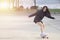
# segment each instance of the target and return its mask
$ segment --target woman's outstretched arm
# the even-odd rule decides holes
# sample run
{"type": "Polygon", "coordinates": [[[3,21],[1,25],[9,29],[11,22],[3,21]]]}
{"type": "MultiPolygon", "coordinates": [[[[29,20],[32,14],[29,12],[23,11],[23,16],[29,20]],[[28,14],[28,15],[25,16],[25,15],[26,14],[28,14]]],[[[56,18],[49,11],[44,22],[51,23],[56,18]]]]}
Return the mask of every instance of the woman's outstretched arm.
{"type": "Polygon", "coordinates": [[[36,16],[38,14],[39,10],[36,11],[36,12],[28,16],[31,17],[36,16]]]}
{"type": "Polygon", "coordinates": [[[29,15],[29,17],[32,17],[36,15],[36,13],[29,15]]]}
{"type": "Polygon", "coordinates": [[[45,16],[51,19],[55,19],[55,18],[51,16],[50,12],[47,12],[45,16]]]}

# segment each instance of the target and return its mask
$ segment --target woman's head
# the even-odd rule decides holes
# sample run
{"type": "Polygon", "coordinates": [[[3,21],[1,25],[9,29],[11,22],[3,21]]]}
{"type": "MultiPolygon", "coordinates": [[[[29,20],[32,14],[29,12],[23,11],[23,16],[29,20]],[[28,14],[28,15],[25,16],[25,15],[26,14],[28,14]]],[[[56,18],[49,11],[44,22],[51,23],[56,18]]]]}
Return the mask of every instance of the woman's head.
{"type": "Polygon", "coordinates": [[[43,6],[42,11],[45,12],[49,11],[47,6],[43,6]]]}

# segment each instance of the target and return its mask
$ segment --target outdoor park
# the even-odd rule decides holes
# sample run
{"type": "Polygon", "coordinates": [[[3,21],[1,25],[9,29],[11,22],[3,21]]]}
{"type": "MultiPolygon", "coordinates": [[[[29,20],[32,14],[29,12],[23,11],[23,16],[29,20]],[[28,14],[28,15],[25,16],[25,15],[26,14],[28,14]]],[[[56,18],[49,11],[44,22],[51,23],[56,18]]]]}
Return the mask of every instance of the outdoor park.
{"type": "MultiPolygon", "coordinates": [[[[37,11],[37,9],[41,9],[42,6],[39,6],[37,5],[38,0],[29,1],[29,0],[27,1],[27,0],[24,1],[24,0],[0,0],[0,40],[45,40],[40,37],[40,27],[32,21],[34,20],[34,17],[30,18],[28,17],[31,14],[37,11]],[[28,6],[27,6],[27,3],[28,3],[28,6]],[[28,2],[30,2],[29,4],[28,2]],[[26,2],[24,3],[24,2],[26,2]],[[30,4],[32,4],[30,5],[30,4]],[[25,4],[26,3],[26,4],[25,4]]],[[[56,18],[53,20],[52,19],[48,19],[48,18],[44,17],[43,21],[45,23],[46,29],[45,31],[48,33],[49,39],[46,39],[46,40],[60,40],[60,8],[56,6],[54,6],[54,7],[52,6],[53,8],[51,8],[48,6],[51,13],[56,18]],[[54,7],[56,7],[55,9],[54,7]]],[[[57,0],[57,2],[60,2],[57,0]]],[[[46,0],[45,0],[46,1],[46,0]]],[[[44,1],[43,2],[44,2],[44,1]]],[[[55,1],[54,2],[55,2],[55,1]]],[[[59,4],[59,3],[58,3],[59,4]]]]}

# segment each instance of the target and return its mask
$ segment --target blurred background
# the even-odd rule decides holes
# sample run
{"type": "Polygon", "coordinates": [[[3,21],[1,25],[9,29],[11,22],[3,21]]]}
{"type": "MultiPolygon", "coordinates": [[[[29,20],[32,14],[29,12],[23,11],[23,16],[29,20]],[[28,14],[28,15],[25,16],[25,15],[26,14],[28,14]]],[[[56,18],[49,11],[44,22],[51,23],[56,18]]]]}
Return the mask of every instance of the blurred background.
{"type": "Polygon", "coordinates": [[[55,20],[52,20],[45,17],[44,18],[42,21],[46,24],[46,31],[49,35],[49,40],[59,40],[60,38],[60,18],[59,20],[60,16],[60,0],[0,0],[0,40],[41,40],[40,33],[40,27],[33,22],[34,18],[35,17],[29,18],[28,16],[33,13],[36,12],[37,9],[40,9],[44,6],[48,6],[49,9],[53,17],[55,17],[55,20]],[[47,23],[47,21],[48,21],[48,22],[47,23]]]}
{"type": "Polygon", "coordinates": [[[39,9],[44,6],[48,6],[48,7],[50,10],[51,12],[53,9],[53,12],[59,12],[60,8],[60,0],[0,0],[0,12],[3,12],[1,11],[5,12],[8,11],[6,12],[13,11],[11,12],[16,11],[14,12],[19,11],[19,12],[21,11],[33,12],[30,10],[34,10],[34,11],[38,8],[39,9]],[[28,10],[29,11],[27,11],[27,10],[28,10]]]}

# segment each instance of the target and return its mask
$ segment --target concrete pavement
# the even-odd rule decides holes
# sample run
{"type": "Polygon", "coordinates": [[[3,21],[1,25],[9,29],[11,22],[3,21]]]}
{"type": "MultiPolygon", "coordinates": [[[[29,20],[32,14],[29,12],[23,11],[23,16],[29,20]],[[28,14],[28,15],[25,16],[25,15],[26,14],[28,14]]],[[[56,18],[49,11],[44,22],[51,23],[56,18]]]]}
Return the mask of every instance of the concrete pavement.
{"type": "MultiPolygon", "coordinates": [[[[29,18],[27,17],[29,16],[18,16],[14,15],[16,16],[0,16],[0,40],[42,40],[44,39],[41,39],[40,34],[40,27],[36,24],[33,22],[33,18],[35,17],[29,18]]],[[[45,17],[43,20],[43,22],[45,23],[46,29],[47,34],[48,32],[49,39],[45,39],[48,40],[60,40],[60,21],[59,17],[60,19],[60,14],[54,14],[56,15],[52,15],[56,18],[55,20],[49,19],[45,17]]]]}

